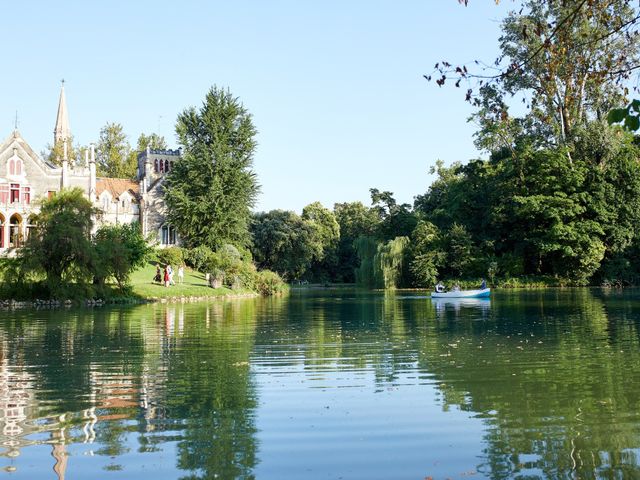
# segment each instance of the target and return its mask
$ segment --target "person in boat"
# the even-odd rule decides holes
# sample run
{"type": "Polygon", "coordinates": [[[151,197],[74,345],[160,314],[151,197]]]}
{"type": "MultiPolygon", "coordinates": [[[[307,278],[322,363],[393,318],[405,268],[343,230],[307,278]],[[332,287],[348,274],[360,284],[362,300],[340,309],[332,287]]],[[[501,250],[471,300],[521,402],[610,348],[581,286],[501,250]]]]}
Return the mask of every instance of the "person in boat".
{"type": "Polygon", "coordinates": [[[438,282],[435,286],[435,290],[437,293],[441,293],[445,292],[445,288],[443,284],[440,282],[438,282]]]}
{"type": "Polygon", "coordinates": [[[460,291],[460,287],[459,284],[456,283],[453,287],[452,290],[454,292],[458,292],[460,291]]]}
{"type": "Polygon", "coordinates": [[[486,289],[487,287],[486,280],[483,278],[481,282],[480,289],[486,289]]]}

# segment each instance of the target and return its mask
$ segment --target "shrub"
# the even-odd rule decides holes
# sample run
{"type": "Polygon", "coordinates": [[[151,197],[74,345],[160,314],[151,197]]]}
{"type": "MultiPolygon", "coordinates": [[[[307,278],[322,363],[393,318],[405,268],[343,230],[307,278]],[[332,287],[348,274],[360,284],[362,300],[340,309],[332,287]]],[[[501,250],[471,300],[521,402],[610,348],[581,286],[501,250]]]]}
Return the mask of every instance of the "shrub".
{"type": "Polygon", "coordinates": [[[184,260],[183,250],[179,247],[167,247],[169,248],[159,249],[156,250],[156,257],[159,263],[165,265],[172,265],[174,266],[182,264],[184,260]]]}
{"type": "Polygon", "coordinates": [[[216,252],[211,252],[206,258],[201,268],[206,273],[210,273],[216,270],[223,270],[223,262],[221,256],[216,252]]]}
{"type": "Polygon", "coordinates": [[[288,286],[277,273],[267,270],[263,270],[255,273],[255,288],[261,295],[268,296],[284,293],[288,288],[288,286]]]}
{"type": "Polygon", "coordinates": [[[104,285],[105,280],[111,276],[115,279],[121,292],[125,290],[129,281],[129,276],[134,269],[141,266],[145,263],[150,251],[137,223],[125,225],[104,225],[97,232],[94,239],[95,257],[95,267],[94,280],[99,285],[104,285]]]}
{"type": "Polygon", "coordinates": [[[203,245],[190,249],[184,249],[184,260],[186,264],[198,271],[203,271],[205,266],[207,263],[209,256],[213,254],[213,251],[207,245],[203,245]]]}

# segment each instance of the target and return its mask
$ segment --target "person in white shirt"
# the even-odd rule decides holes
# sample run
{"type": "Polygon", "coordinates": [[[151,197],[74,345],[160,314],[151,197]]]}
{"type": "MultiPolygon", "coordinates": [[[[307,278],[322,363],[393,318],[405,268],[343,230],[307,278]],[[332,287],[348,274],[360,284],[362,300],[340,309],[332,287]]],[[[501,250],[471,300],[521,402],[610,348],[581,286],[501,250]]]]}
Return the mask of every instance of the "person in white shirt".
{"type": "Polygon", "coordinates": [[[183,265],[180,265],[178,268],[178,273],[177,271],[178,276],[178,280],[180,284],[182,284],[184,280],[184,269],[183,265]]]}

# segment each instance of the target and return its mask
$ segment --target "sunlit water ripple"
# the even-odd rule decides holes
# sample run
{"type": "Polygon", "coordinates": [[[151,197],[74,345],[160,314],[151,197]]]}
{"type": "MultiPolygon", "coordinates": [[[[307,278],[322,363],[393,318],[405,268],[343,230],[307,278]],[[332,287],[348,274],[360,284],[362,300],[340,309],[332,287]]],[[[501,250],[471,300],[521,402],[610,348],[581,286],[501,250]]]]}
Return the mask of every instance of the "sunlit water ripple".
{"type": "Polygon", "coordinates": [[[56,311],[0,312],[0,467],[8,478],[140,478],[149,474],[158,479],[237,478],[297,479],[554,478],[639,478],[640,426],[640,293],[577,289],[528,292],[498,292],[491,300],[433,301],[423,292],[390,293],[337,290],[294,291],[289,297],[178,305],[147,305],[116,309],[56,311]]]}

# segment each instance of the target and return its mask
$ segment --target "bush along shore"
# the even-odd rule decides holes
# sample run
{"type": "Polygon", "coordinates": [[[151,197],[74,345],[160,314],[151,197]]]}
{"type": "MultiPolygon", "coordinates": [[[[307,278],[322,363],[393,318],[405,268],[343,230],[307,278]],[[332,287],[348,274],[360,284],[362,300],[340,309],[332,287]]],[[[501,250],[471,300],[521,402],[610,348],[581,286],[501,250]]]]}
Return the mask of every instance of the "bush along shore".
{"type": "MultiPolygon", "coordinates": [[[[207,280],[207,275],[190,268],[185,268],[182,282],[174,275],[173,284],[167,287],[162,283],[154,281],[156,266],[165,264],[153,260],[132,273],[126,290],[120,290],[114,285],[108,285],[102,289],[100,296],[83,297],[81,293],[86,290],[69,288],[70,298],[63,298],[29,297],[30,293],[44,290],[43,285],[37,283],[15,297],[8,297],[4,295],[0,296],[0,309],[34,308],[38,309],[74,307],[80,306],[91,307],[101,307],[107,305],[153,303],[185,303],[217,299],[252,298],[268,295],[280,295],[288,292],[288,286],[278,278],[271,287],[262,285],[259,290],[254,284],[251,288],[240,287],[237,281],[234,285],[223,285],[217,288],[212,288],[207,280]]],[[[183,249],[165,252],[163,259],[168,256],[182,254],[183,249]]],[[[6,294],[6,289],[0,288],[2,294],[6,294]]]]}
{"type": "MultiPolygon", "coordinates": [[[[110,304],[128,304],[158,302],[187,302],[226,298],[239,298],[278,295],[288,292],[289,287],[277,274],[267,271],[258,271],[252,261],[231,245],[225,245],[216,252],[206,247],[190,249],[176,247],[154,250],[138,239],[135,226],[109,227],[109,242],[112,246],[110,254],[113,264],[121,269],[112,268],[102,256],[97,269],[95,260],[86,263],[83,273],[76,263],[69,269],[74,275],[51,278],[48,271],[39,265],[41,258],[30,256],[28,248],[21,249],[16,257],[0,259],[0,308],[56,308],[82,305],[92,307],[110,304]],[[172,265],[173,275],[169,282],[164,282],[164,270],[172,265]],[[177,275],[180,268],[182,275],[177,275]]],[[[101,253],[100,237],[96,236],[93,246],[89,245],[88,254],[101,253]]]]}

